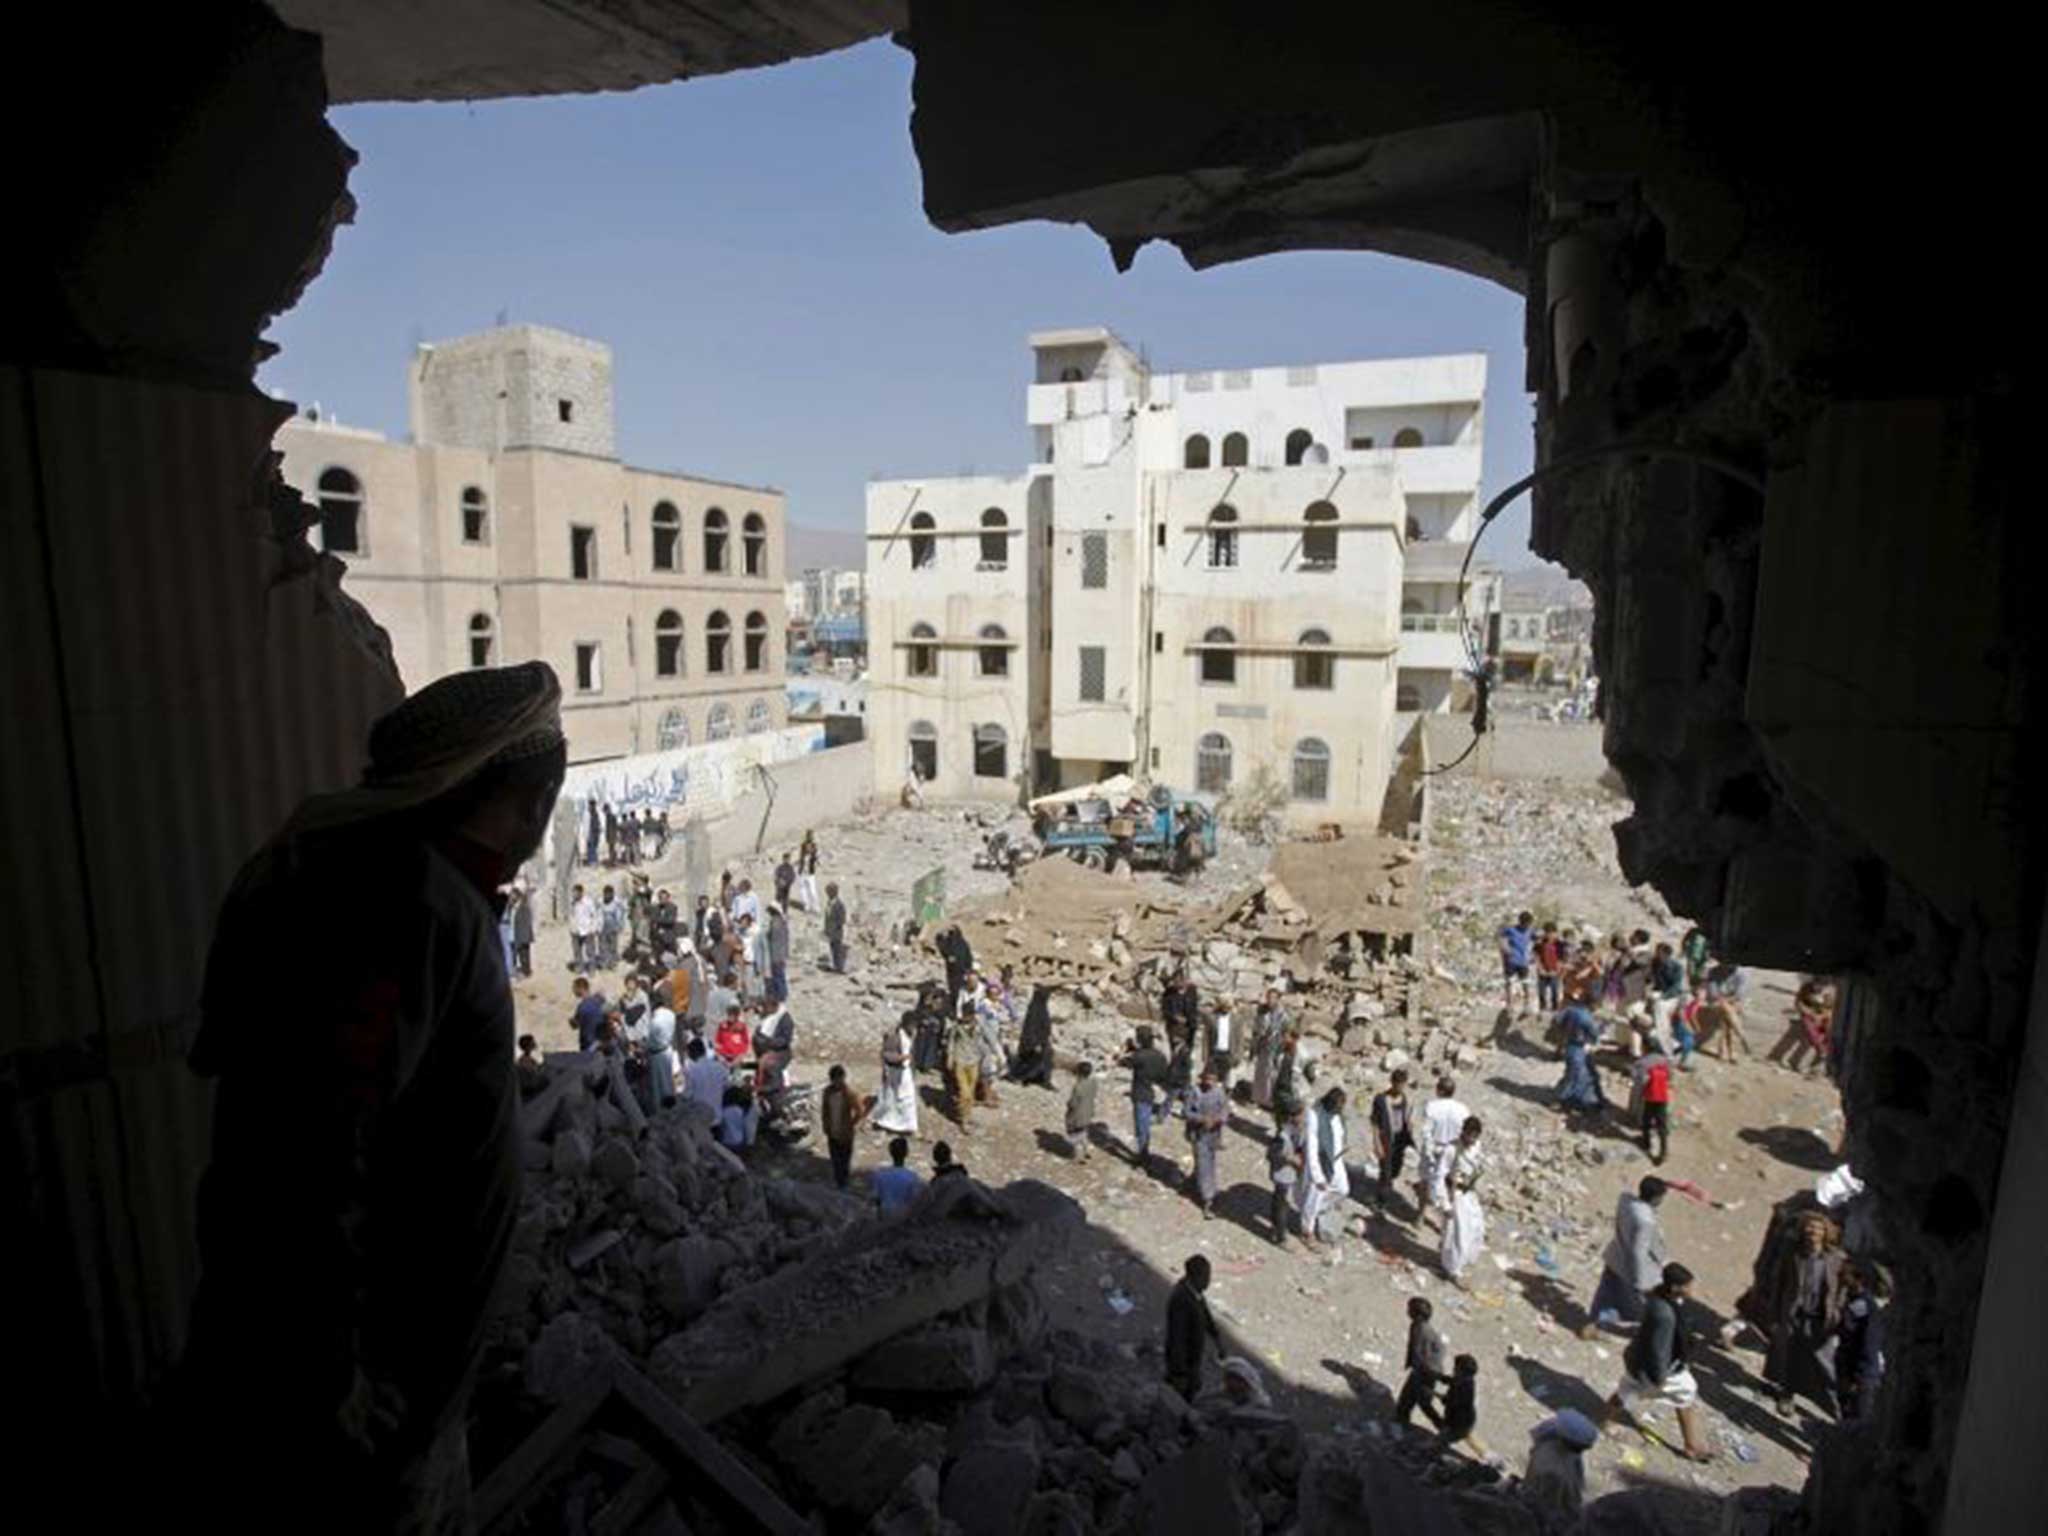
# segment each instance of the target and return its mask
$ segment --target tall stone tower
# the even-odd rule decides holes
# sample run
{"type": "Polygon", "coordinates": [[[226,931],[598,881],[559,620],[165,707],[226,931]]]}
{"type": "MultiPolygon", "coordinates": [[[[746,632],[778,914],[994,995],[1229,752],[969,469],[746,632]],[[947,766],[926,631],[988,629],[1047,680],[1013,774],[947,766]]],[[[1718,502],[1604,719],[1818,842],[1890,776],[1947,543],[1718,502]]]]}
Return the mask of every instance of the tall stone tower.
{"type": "Polygon", "coordinates": [[[616,457],[611,350],[605,344],[541,326],[516,324],[418,347],[407,371],[411,428],[415,443],[466,447],[494,453],[509,449],[542,448],[610,459],[616,457]]]}

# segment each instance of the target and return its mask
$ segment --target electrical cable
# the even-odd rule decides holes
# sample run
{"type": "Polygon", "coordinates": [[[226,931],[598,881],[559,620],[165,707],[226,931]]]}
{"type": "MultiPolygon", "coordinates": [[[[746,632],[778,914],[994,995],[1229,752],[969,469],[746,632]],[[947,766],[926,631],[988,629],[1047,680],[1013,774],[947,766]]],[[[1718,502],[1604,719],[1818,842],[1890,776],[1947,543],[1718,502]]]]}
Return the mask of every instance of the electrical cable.
{"type": "Polygon", "coordinates": [[[1676,460],[1714,471],[1762,496],[1766,491],[1763,477],[1728,459],[1704,451],[1666,444],[1624,443],[1588,449],[1556,459],[1514,482],[1492,497],[1480,513],[1479,524],[1461,562],[1456,600],[1460,629],[1475,686],[1472,739],[1458,756],[1437,768],[1424,770],[1422,777],[1438,776],[1458,766],[1470,756],[1489,726],[1488,708],[1492,666],[1481,653],[1465,606],[1471,565],[1479,542],[1498,515],[1520,495],[1548,479],[1597,462],[1628,457],[1676,460]]]}

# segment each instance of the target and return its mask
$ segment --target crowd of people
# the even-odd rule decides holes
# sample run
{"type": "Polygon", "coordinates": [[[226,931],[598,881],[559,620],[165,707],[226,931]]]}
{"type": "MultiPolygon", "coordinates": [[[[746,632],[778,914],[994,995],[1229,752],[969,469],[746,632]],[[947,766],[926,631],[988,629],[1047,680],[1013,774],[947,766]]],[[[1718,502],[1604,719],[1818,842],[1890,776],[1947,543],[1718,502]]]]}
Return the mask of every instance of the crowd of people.
{"type": "MultiPolygon", "coordinates": [[[[1346,1088],[1318,1079],[1316,1054],[1288,1003],[1287,976],[1246,1011],[1234,996],[1205,996],[1184,973],[1164,984],[1153,1024],[1137,1028],[1110,1061],[1071,1064],[1062,1120],[1068,1157],[1084,1163],[1106,1146],[1181,1187],[1207,1220],[1216,1214],[1223,1142],[1241,1105],[1260,1112],[1270,1188],[1263,1225],[1273,1244],[1338,1263],[1346,1236],[1387,1220],[1430,1233],[1443,1277],[1465,1291],[1486,1248],[1487,1130],[1445,1074],[1425,1093],[1393,1069],[1355,1129],[1346,1088]],[[1101,1066],[1128,1074],[1129,1137],[1112,1136],[1103,1123],[1101,1066]],[[1186,1157],[1162,1157],[1158,1140],[1170,1128],[1186,1157]],[[1354,1170],[1370,1179],[1353,1200],[1354,1170]]],[[[619,1053],[649,1107],[687,1095],[715,1114],[719,1139],[738,1152],[791,1115],[788,1071],[797,1032],[789,1007],[790,913],[814,912],[834,971],[846,968],[846,909],[836,884],[817,887],[817,846],[811,837],[776,863],[769,898],[730,873],[687,914],[637,871],[572,903],[577,1037],[582,1050],[619,1053]],[[613,997],[596,990],[592,976],[624,969],[613,997]]],[[[1624,1072],[1628,1123],[1660,1170],[1671,1154],[1673,1084],[1704,1052],[1727,1064],[1752,1055],[1744,1029],[1745,976],[1695,929],[1674,945],[1640,931],[1600,938],[1522,914],[1499,930],[1504,1031],[1540,1012],[1564,1061],[1556,1101],[1570,1124],[1589,1129],[1616,1110],[1602,1077],[1624,1072]]],[[[927,1183],[909,1156],[921,1132],[920,1076],[937,1078],[944,1113],[962,1135],[1013,1086],[1054,1086],[1052,988],[1019,983],[1012,966],[983,967],[958,925],[931,936],[940,967],[879,1039],[872,1093],[835,1062],[816,1109],[834,1183],[849,1188],[861,1131],[886,1139],[887,1159],[869,1172],[870,1198],[884,1216],[907,1210],[927,1183]]],[[[1652,1175],[1621,1197],[1582,1334],[1627,1333],[1620,1375],[1598,1416],[1562,1410],[1534,1430],[1526,1481],[1558,1510],[1575,1509],[1584,1492],[1583,1455],[1608,1420],[1670,1408],[1679,1427],[1677,1455],[1708,1460],[1685,1311],[1694,1276],[1668,1252],[1657,1210],[1669,1191],[1706,1203],[1707,1193],[1684,1178],[1652,1175]]],[[[1842,1251],[1839,1226],[1821,1217],[1799,1228],[1747,1305],[1770,1340],[1764,1377],[1785,1412],[1800,1394],[1846,1418],[1860,1411],[1882,1371],[1882,1273],[1842,1251]]],[[[1420,1413],[1444,1448],[1476,1451],[1478,1359],[1450,1352],[1427,1300],[1416,1298],[1395,1417],[1404,1425],[1420,1413]]],[[[1220,1402],[1268,1403],[1255,1367],[1224,1352],[1203,1299],[1208,1271],[1197,1257],[1175,1289],[1165,1340],[1169,1377],[1191,1400],[1202,1394],[1205,1349],[1218,1359],[1220,1402]]],[[[1808,979],[1771,1058],[1808,1072],[1830,1068],[1840,1045],[1832,986],[1808,979]]],[[[931,1181],[962,1173],[949,1141],[931,1147],[931,1181]]],[[[507,932],[508,965],[521,963],[516,910],[507,932]]]]}
{"type": "MultiPolygon", "coordinates": [[[[783,854],[773,870],[771,897],[765,901],[749,879],[724,871],[716,896],[700,895],[689,912],[639,870],[627,871],[624,898],[609,884],[594,899],[582,883],[573,887],[568,921],[574,1005],[569,1022],[582,1054],[617,1057],[642,1108],[652,1111],[688,1097],[712,1112],[717,1139],[739,1153],[766,1131],[796,1138],[810,1129],[807,1093],[790,1076],[798,1029],[790,1005],[791,912],[815,911],[828,938],[835,966],[843,967],[846,908],[836,883],[818,887],[818,844],[808,831],[800,846],[783,854]],[[597,981],[616,975],[615,991],[608,993],[597,981]]],[[[817,1107],[831,1144],[847,1142],[866,1109],[836,1070],[817,1107]]],[[[525,909],[524,893],[516,884],[506,890],[511,921],[501,924],[509,974],[530,974],[530,936],[523,973],[519,968],[517,914],[525,909]]],[[[529,1035],[519,1042],[522,1092],[537,1093],[546,1085],[548,1066],[529,1035]]]]}

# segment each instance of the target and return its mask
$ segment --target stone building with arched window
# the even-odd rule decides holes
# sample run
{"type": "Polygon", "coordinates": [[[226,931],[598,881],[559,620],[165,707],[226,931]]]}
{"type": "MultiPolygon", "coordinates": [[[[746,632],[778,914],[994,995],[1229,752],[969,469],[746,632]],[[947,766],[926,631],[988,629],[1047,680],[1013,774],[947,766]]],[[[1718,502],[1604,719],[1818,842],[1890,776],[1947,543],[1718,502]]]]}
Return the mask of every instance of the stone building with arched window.
{"type": "Polygon", "coordinates": [[[725,701],[737,719],[783,725],[785,502],[779,491],[630,466],[616,452],[610,347],[546,327],[515,325],[418,347],[409,366],[410,442],[339,424],[315,410],[293,417],[276,434],[285,479],[315,506],[320,519],[308,539],[346,564],[343,585],[382,626],[408,689],[467,667],[546,659],[561,678],[573,762],[646,752],[701,736],[710,708],[725,701]],[[733,615],[732,666],[720,672],[703,664],[708,621],[714,610],[733,615]]]}

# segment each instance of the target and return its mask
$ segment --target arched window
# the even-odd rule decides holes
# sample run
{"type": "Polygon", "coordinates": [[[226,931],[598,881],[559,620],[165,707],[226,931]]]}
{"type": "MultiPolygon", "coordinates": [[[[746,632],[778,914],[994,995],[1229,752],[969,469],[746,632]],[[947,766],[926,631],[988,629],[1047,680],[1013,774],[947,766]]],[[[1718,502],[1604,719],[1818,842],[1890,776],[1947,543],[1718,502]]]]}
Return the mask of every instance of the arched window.
{"type": "Polygon", "coordinates": [[[1419,712],[1422,708],[1422,698],[1419,686],[1412,683],[1397,684],[1396,707],[1399,712],[1419,712]]]}
{"type": "Polygon", "coordinates": [[[1329,799],[1329,789],[1331,754],[1326,744],[1320,739],[1311,737],[1300,740],[1295,746],[1292,763],[1292,789],[1293,799],[1320,802],[1329,799]]]}
{"type": "Polygon", "coordinates": [[[655,669],[657,677],[682,677],[684,670],[683,650],[684,640],[684,626],[680,614],[674,610],[663,610],[656,618],[654,629],[655,641],[655,669]]]}
{"type": "Polygon", "coordinates": [[[1223,438],[1221,446],[1221,466],[1226,467],[1245,467],[1248,463],[1248,438],[1242,432],[1231,432],[1223,438]]]}
{"type": "Polygon", "coordinates": [[[730,739],[734,732],[734,719],[731,705],[721,702],[712,706],[707,716],[706,737],[708,743],[730,739]]]}
{"type": "Polygon", "coordinates": [[[1184,469],[1205,469],[1210,467],[1211,459],[1211,445],[1208,436],[1199,433],[1188,436],[1184,445],[1184,469]]]}
{"type": "Polygon", "coordinates": [[[1284,444],[1284,463],[1290,466],[1301,465],[1313,441],[1313,436],[1306,428],[1295,428],[1287,434],[1284,444]]]}
{"type": "Polygon", "coordinates": [[[1229,789],[1232,776],[1232,747],[1227,737],[1216,731],[1201,735],[1197,743],[1195,773],[1195,789],[1200,793],[1221,795],[1229,789]]]}
{"type": "Polygon", "coordinates": [[[1424,446],[1424,437],[1421,431],[1413,427],[1403,427],[1396,432],[1392,441],[1392,446],[1397,449],[1418,448],[1424,446]]]}
{"type": "Polygon", "coordinates": [[[464,543],[480,545],[489,543],[488,499],[481,487],[469,486],[463,489],[460,496],[461,539],[464,543]]]}
{"type": "Polygon", "coordinates": [[[706,622],[706,668],[709,673],[721,674],[730,670],[731,627],[728,615],[722,609],[711,612],[706,622]]]}
{"type": "Polygon", "coordinates": [[[743,519],[742,532],[744,572],[749,577],[762,577],[768,574],[768,559],[766,521],[759,512],[748,512],[743,519]]]}
{"type": "Polygon", "coordinates": [[[671,503],[664,501],[656,504],[651,515],[651,543],[653,568],[658,571],[678,572],[682,567],[681,557],[682,519],[679,510],[671,503]]]}
{"type": "Polygon", "coordinates": [[[746,722],[746,733],[750,735],[765,733],[772,728],[772,710],[766,699],[756,699],[749,705],[746,722]]]}
{"type": "Polygon", "coordinates": [[[1412,596],[1403,597],[1401,611],[1404,615],[1411,614],[1420,614],[1425,612],[1422,599],[1412,596]]]}
{"type": "Polygon", "coordinates": [[[1338,519],[1337,509],[1328,501],[1318,501],[1308,506],[1304,514],[1305,521],[1311,525],[1326,524],[1331,526],[1310,526],[1303,531],[1301,554],[1303,568],[1314,570],[1333,570],[1337,567],[1339,531],[1334,525],[1338,519]]]}
{"type": "Polygon", "coordinates": [[[996,508],[987,508],[980,515],[980,526],[984,530],[979,537],[979,564],[982,569],[995,570],[1006,570],[1008,550],[1007,518],[1004,512],[996,508]]]}
{"type": "Polygon", "coordinates": [[[1238,516],[1234,508],[1226,504],[1220,504],[1211,511],[1209,518],[1210,528],[1208,535],[1208,566],[1213,569],[1235,568],[1238,562],[1238,534],[1234,526],[1217,526],[1237,524],[1238,516]]]}
{"type": "Polygon", "coordinates": [[[973,775],[978,778],[1007,779],[1007,733],[1000,724],[987,723],[975,727],[973,734],[973,775]]]}
{"type": "Polygon", "coordinates": [[[927,720],[918,720],[911,724],[907,733],[910,766],[920,780],[929,781],[936,778],[939,766],[937,729],[927,720]]]}
{"type": "Polygon", "coordinates": [[[985,677],[1006,677],[1009,672],[1009,653],[1006,633],[1001,625],[990,624],[982,627],[979,633],[982,640],[997,642],[983,645],[978,651],[978,674],[985,677]]]}
{"type": "MultiPolygon", "coordinates": [[[[920,644],[914,643],[907,647],[907,676],[931,678],[938,676],[938,646],[934,643],[920,644]]],[[[936,631],[928,624],[920,622],[913,625],[910,632],[911,641],[936,641],[936,631]]]]}
{"type": "Polygon", "coordinates": [[[689,746],[691,739],[687,715],[680,707],[674,707],[665,711],[660,718],[657,728],[657,750],[668,751],[689,746]]]}
{"type": "Polygon", "coordinates": [[[768,625],[765,617],[759,610],[748,613],[745,621],[744,642],[744,667],[747,672],[759,672],[765,670],[768,638],[768,625]]]}
{"type": "Polygon", "coordinates": [[[1405,537],[1408,542],[1416,542],[1423,539],[1423,532],[1419,522],[1414,516],[1407,516],[1405,523],[1405,537]]]}
{"type": "Polygon", "coordinates": [[[1294,659],[1294,686],[1298,689],[1330,689],[1334,687],[1334,657],[1326,651],[1319,652],[1305,648],[1331,646],[1330,634],[1317,626],[1302,630],[1297,643],[1305,649],[1296,652],[1294,659]]]}
{"type": "Polygon", "coordinates": [[[713,506],[705,514],[703,538],[704,552],[703,568],[706,573],[725,573],[728,568],[728,520],[724,510],[713,506]]]}
{"type": "Polygon", "coordinates": [[[1226,627],[1216,626],[1205,630],[1199,660],[1199,674],[1201,683],[1233,684],[1236,680],[1235,635],[1226,627]]]}
{"type": "Polygon", "coordinates": [[[333,467],[322,472],[318,479],[317,503],[321,528],[322,550],[340,554],[367,554],[364,520],[364,498],[360,481],[348,469],[333,467]]]}
{"type": "Polygon", "coordinates": [[[470,663],[471,668],[485,668],[492,665],[494,642],[494,622],[488,614],[478,612],[471,617],[468,623],[470,663]]]}
{"type": "Polygon", "coordinates": [[[1076,383],[1084,381],[1084,374],[1077,366],[1066,366],[1061,369],[1060,376],[1060,383],[1076,383]]]}
{"type": "Polygon", "coordinates": [[[920,512],[912,516],[909,524],[911,531],[909,543],[912,570],[931,569],[936,564],[937,540],[932,531],[937,525],[932,514],[920,512]]]}

